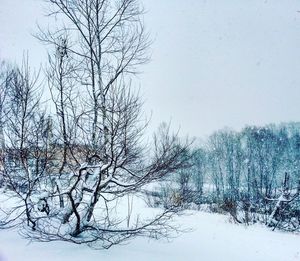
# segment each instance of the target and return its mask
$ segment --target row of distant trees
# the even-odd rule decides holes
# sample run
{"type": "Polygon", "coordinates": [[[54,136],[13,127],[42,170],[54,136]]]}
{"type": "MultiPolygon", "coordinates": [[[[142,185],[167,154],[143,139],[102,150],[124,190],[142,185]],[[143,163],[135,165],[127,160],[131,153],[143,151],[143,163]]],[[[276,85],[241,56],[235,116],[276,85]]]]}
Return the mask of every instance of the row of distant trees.
{"type": "Polygon", "coordinates": [[[244,222],[249,223],[260,220],[271,225],[278,224],[275,220],[282,221],[280,216],[288,214],[288,220],[293,218],[294,226],[287,228],[292,230],[295,226],[299,229],[299,220],[300,206],[298,199],[300,172],[300,123],[290,123],[289,124],[271,125],[264,127],[247,127],[239,132],[226,129],[216,132],[210,136],[206,142],[196,148],[192,153],[190,168],[180,172],[175,180],[171,178],[171,183],[163,188],[165,195],[174,195],[173,200],[188,207],[193,203],[198,205],[209,204],[220,210],[229,212],[237,222],[244,222]],[[279,208],[273,216],[274,222],[270,222],[269,218],[283,192],[288,192],[285,200],[280,203],[283,213],[279,208]]]}

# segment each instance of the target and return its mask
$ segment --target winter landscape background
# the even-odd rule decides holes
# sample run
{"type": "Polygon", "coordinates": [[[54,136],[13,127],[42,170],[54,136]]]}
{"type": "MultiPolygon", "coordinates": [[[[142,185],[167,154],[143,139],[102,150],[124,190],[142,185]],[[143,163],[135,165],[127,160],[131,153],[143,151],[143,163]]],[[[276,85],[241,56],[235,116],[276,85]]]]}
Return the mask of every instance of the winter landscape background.
{"type": "Polygon", "coordinates": [[[158,4],[148,0],[49,0],[0,0],[0,193],[0,261],[17,260],[141,260],[295,260],[300,260],[300,127],[299,118],[300,18],[298,1],[195,1],[164,1],[158,4]],[[51,17],[44,15],[52,11],[51,17]]]}

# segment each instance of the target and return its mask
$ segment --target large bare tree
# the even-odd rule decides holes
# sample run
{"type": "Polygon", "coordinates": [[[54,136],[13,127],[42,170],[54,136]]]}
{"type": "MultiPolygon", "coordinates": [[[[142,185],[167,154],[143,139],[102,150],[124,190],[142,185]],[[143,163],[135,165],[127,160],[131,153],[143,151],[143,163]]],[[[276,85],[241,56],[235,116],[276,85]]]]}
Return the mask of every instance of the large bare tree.
{"type": "MultiPolygon", "coordinates": [[[[148,61],[147,50],[149,43],[148,36],[144,29],[141,15],[143,11],[137,0],[49,0],[50,16],[56,16],[57,21],[61,21],[61,26],[47,30],[41,29],[37,37],[54,48],[49,53],[49,65],[47,69],[48,83],[55,109],[50,118],[37,118],[38,113],[31,109],[34,126],[43,126],[36,129],[30,126],[26,130],[45,133],[43,142],[36,142],[34,147],[42,151],[44,168],[35,175],[28,175],[28,183],[36,185],[33,189],[26,187],[21,191],[17,188],[10,189],[26,200],[18,208],[10,210],[10,216],[5,219],[3,226],[12,225],[23,219],[27,221],[23,234],[31,238],[44,241],[63,240],[78,243],[86,243],[94,247],[102,247],[107,248],[134,236],[143,235],[158,237],[168,235],[171,227],[169,223],[170,217],[179,210],[175,203],[155,214],[141,218],[138,214],[131,218],[134,203],[129,200],[130,196],[141,192],[143,187],[162,179],[165,175],[175,173],[186,167],[188,142],[180,140],[176,134],[171,134],[168,125],[163,125],[154,136],[153,142],[146,143],[143,137],[147,124],[142,113],[142,101],[132,83],[134,76],[138,71],[138,66],[148,61]],[[115,214],[125,205],[128,211],[115,214]]],[[[36,97],[30,97],[30,104],[35,104],[36,97]]],[[[23,147],[13,150],[22,153],[23,147]]],[[[22,163],[21,156],[16,159],[22,163]]],[[[31,147],[26,150],[31,153],[31,147]]]]}

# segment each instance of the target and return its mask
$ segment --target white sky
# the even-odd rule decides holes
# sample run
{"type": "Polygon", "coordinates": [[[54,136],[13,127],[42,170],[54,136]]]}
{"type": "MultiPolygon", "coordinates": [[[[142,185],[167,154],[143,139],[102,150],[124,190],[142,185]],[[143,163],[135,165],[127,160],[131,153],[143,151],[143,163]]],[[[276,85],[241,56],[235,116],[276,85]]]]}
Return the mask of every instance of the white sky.
{"type": "MultiPolygon", "coordinates": [[[[151,50],[152,62],[142,68],[144,73],[137,79],[146,102],[145,107],[147,112],[153,111],[151,128],[155,127],[162,121],[172,121],[172,125],[176,128],[180,127],[182,134],[201,137],[226,126],[237,129],[249,124],[262,124],[292,121],[300,121],[300,12],[300,0],[206,0],[163,0],[159,1],[149,0],[142,0],[148,12],[145,17],[145,24],[155,40],[151,50]]],[[[24,49],[29,51],[30,58],[34,65],[38,65],[46,51],[31,35],[35,29],[35,22],[43,20],[42,11],[39,4],[41,0],[0,0],[0,58],[20,61],[24,49]]]]}

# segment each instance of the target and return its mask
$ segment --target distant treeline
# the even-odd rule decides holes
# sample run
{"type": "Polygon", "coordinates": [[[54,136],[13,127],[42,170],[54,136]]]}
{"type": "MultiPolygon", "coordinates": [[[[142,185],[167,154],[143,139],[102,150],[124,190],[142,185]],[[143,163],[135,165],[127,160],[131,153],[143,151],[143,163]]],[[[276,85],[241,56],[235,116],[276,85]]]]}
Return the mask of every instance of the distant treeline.
{"type": "Polygon", "coordinates": [[[285,214],[278,210],[272,218],[278,220],[289,211],[289,218],[296,218],[299,224],[300,205],[298,199],[300,172],[300,123],[289,123],[277,125],[270,125],[263,127],[248,126],[239,132],[227,129],[215,132],[201,145],[194,149],[190,168],[178,174],[176,180],[172,180],[172,185],[163,189],[165,195],[172,193],[174,197],[165,197],[186,205],[193,203],[199,205],[206,203],[216,206],[232,214],[237,222],[251,222],[262,216],[265,223],[271,224],[268,220],[284,191],[287,198],[282,205],[285,214]],[[255,218],[250,218],[248,213],[256,213],[255,218]],[[242,210],[246,215],[240,218],[238,216],[242,210]],[[289,209],[292,205],[293,211],[289,209]]]}

